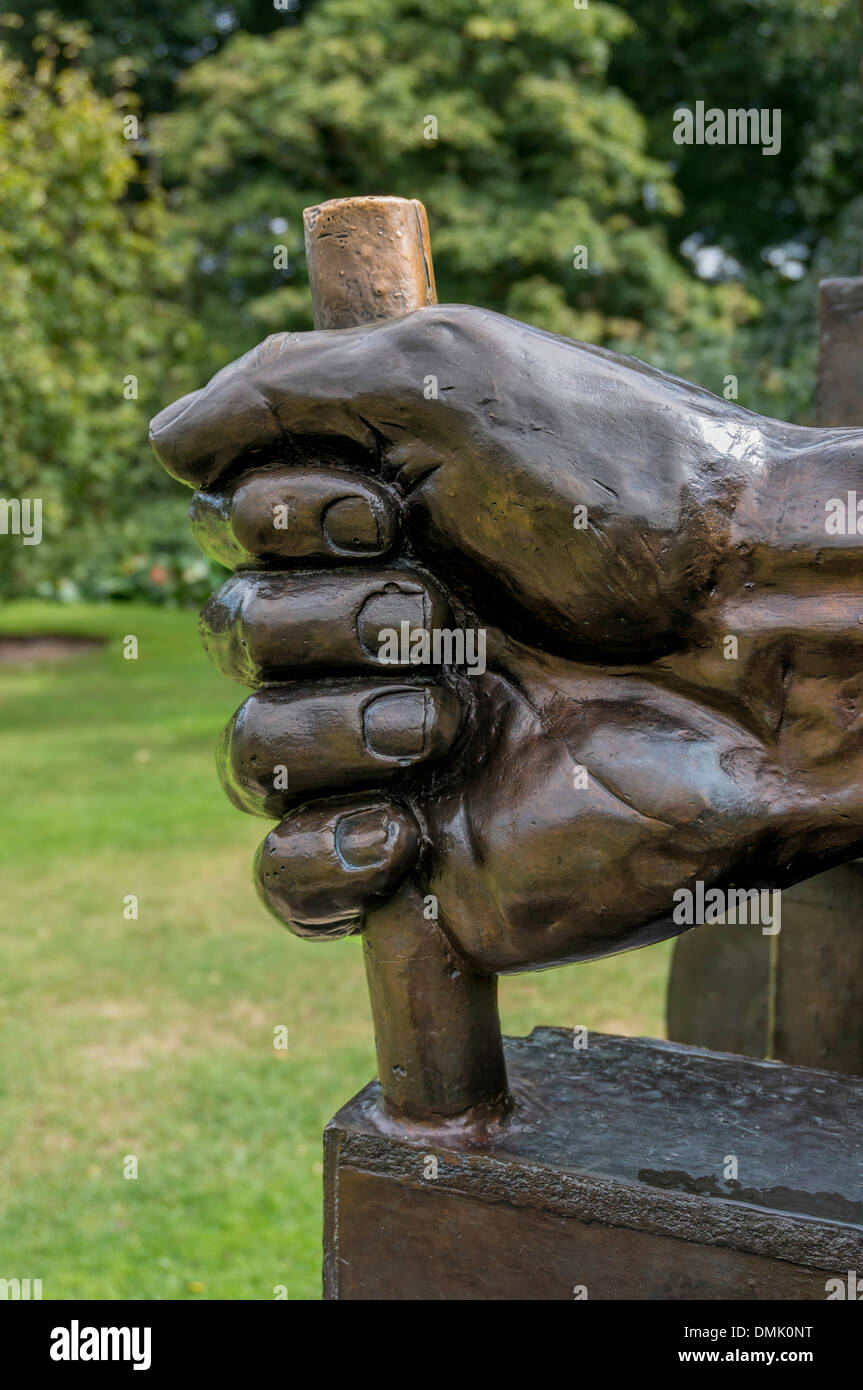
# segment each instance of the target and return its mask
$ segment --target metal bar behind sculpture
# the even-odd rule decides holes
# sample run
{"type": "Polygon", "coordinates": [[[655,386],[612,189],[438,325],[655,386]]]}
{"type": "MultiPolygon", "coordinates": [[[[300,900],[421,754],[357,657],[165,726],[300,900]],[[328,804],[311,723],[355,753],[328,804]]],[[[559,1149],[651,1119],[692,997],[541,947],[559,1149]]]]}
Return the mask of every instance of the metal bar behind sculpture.
{"type": "MultiPolygon", "coordinates": [[[[387,1111],[395,1120],[467,1124],[479,1133],[506,1108],[506,1077],[498,1015],[496,978],[477,974],[456,957],[435,921],[426,918],[421,895],[410,889],[368,916],[364,935],[365,963],[374,1022],[380,1084],[387,1111]]],[[[391,319],[437,302],[426,212],[421,202],[399,198],[369,196],[332,200],[304,211],[306,252],[316,328],[343,329],[391,319]]]]}

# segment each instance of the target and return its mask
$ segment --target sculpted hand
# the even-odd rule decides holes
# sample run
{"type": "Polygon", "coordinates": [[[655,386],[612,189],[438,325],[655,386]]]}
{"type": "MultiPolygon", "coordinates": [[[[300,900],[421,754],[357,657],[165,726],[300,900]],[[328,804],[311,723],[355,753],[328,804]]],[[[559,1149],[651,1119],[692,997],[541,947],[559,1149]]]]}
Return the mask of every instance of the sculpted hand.
{"type": "Polygon", "coordinates": [[[270,908],[299,934],[328,937],[356,930],[397,891],[436,899],[440,925],[456,954],[483,975],[581,959],[644,944],[680,930],[669,920],[675,890],[695,884],[785,884],[862,851],[860,714],[863,593],[858,539],[825,535],[825,502],[863,483],[863,432],[798,429],[768,420],[634,361],[555,337],[484,311],[459,306],[424,309],[393,322],[339,332],[277,335],[153,420],[152,441],[165,468],[196,488],[192,521],[201,547],[237,571],[203,609],[202,636],[217,665],[254,690],[229,724],[220,749],[221,778],[238,807],[280,820],[257,857],[259,888],[270,908]]]}

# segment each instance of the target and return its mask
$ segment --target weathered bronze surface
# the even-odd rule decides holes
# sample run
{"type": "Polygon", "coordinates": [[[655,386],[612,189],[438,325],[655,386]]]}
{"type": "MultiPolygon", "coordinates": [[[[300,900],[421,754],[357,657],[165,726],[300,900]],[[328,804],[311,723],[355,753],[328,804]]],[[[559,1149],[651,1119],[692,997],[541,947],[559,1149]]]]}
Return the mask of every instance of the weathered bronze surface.
{"type": "Polygon", "coordinates": [[[368,1086],[332,1120],[325,1134],[325,1298],[343,1300],[795,1299],[824,1301],[827,1279],[860,1269],[863,1258],[863,1195],[861,1191],[863,1080],[710,1053],[649,1040],[590,1035],[587,1047],[574,1051],[571,1033],[539,1028],[529,1037],[505,1039],[507,1064],[515,1103],[514,1119],[480,1152],[380,1132],[378,1085],[368,1086]],[[730,1176],[729,1157],[737,1157],[737,1177],[730,1176]]]}
{"type": "Polygon", "coordinates": [[[678,1042],[860,1075],[863,1070],[863,864],[854,861],[809,879],[782,895],[781,933],[776,937],[763,936],[750,926],[706,925],[677,941],[668,984],[668,1036],[678,1042]]]}
{"type": "Polygon", "coordinates": [[[257,877],[264,902],[298,933],[324,938],[365,931],[383,1094],[392,1115],[463,1123],[472,1112],[486,1120],[506,1104],[492,976],[626,950],[674,935],[677,889],[786,886],[863,852],[863,747],[858,705],[863,689],[863,549],[855,531],[828,533],[826,503],[863,487],[863,430],[799,428],[761,417],[643,364],[467,306],[440,306],[352,329],[274,336],[153,420],[153,442],[164,466],[197,489],[192,518],[202,547],[238,570],[203,610],[202,635],[217,664],[252,689],[222,743],[222,780],[238,806],[282,821],[261,846],[257,877]],[[381,648],[386,631],[439,635],[442,627],[473,637],[462,662],[448,652],[381,648]]]}
{"type": "Polygon", "coordinates": [[[774,987],[772,1056],[795,1064],[863,1075],[863,867],[863,863],[852,862],[798,885],[783,906],[783,927],[778,944],[774,987]]]}
{"type": "Polygon", "coordinates": [[[863,411],[863,294],[863,276],[823,280],[819,287],[819,330],[820,344],[817,389],[817,408],[819,421],[849,427],[859,425],[863,411]]]}
{"type": "MultiPolygon", "coordinates": [[[[759,1058],[775,1057],[775,974],[778,949],[775,939],[753,930],[749,924],[730,925],[723,923],[704,925],[676,939],[667,983],[666,1010],[667,1038],[684,1044],[759,1058]]],[[[787,914],[790,900],[799,890],[799,885],[783,896],[783,933],[788,929],[787,914]]],[[[814,883],[830,875],[821,875],[808,881],[814,883]]]]}

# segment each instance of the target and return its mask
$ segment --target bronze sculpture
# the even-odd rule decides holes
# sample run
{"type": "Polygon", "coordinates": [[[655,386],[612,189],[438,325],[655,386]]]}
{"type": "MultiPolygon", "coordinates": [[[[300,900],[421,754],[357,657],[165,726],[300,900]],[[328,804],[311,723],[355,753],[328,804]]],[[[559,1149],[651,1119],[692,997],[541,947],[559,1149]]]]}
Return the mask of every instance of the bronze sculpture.
{"type": "MultiPolygon", "coordinates": [[[[496,1013],[495,975],[627,950],[680,932],[671,915],[675,891],[686,887],[785,886],[863,852],[860,722],[863,587],[857,527],[827,530],[828,504],[853,494],[863,475],[863,430],[798,428],[764,418],[640,363],[467,306],[411,307],[434,289],[422,220],[380,200],[357,200],[357,225],[369,213],[374,236],[334,298],[355,288],[378,321],[356,328],[276,335],[154,420],[151,437],[164,467],[197,489],[191,515],[202,548],[238,570],[203,609],[203,639],[218,666],[255,690],[232,719],[220,752],[223,783],[237,806],[280,820],[257,857],[258,888],[269,907],[297,933],[325,939],[363,929],[383,1092],[392,1123],[437,1125],[480,1137],[506,1110],[506,1081],[496,1013]],[[415,266],[392,297],[375,267],[396,235],[415,266]],[[472,667],[450,663],[460,637],[472,667]]],[[[321,216],[329,254],[352,245],[336,207],[313,210],[310,248],[321,216]]]]}

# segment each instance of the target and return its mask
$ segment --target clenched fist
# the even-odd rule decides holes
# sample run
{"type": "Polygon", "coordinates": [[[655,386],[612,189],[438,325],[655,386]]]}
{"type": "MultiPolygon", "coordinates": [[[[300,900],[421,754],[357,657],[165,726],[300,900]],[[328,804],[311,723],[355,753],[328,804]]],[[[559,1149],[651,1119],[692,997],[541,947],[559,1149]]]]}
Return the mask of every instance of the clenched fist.
{"type": "Polygon", "coordinates": [[[425,308],[395,321],[349,330],[274,336],[152,421],[152,440],[163,466],[196,489],[191,516],[200,547],[236,571],[202,611],[202,637],[218,666],[252,689],[222,737],[219,767],[228,794],[241,809],[280,820],[260,848],[256,870],[263,899],[298,934],[328,937],[351,932],[400,892],[430,903],[455,958],[482,976],[596,956],[651,942],[679,931],[670,919],[674,891],[692,885],[784,885],[863,852],[863,554],[859,537],[825,533],[826,503],[863,486],[863,431],[806,429],[768,420],[649,367],[467,306],[425,308]]]}

